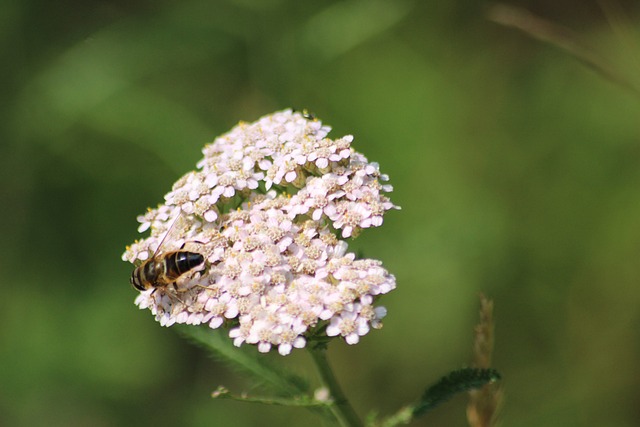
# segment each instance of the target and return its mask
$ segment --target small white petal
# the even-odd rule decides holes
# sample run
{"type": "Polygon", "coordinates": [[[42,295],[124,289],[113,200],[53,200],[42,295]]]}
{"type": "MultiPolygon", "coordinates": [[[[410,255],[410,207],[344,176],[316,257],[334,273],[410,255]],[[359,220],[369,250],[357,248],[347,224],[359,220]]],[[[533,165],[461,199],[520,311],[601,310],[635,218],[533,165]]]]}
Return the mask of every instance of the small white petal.
{"type": "Polygon", "coordinates": [[[258,351],[262,353],[267,353],[269,352],[271,348],[271,344],[267,342],[260,342],[258,345],[258,351]]]}
{"type": "Polygon", "coordinates": [[[212,210],[207,210],[204,214],[204,219],[208,222],[215,222],[218,217],[218,215],[216,211],[212,210]]]}
{"type": "Polygon", "coordinates": [[[348,344],[353,345],[358,343],[360,338],[360,336],[356,333],[351,333],[345,337],[345,340],[348,344]]]}

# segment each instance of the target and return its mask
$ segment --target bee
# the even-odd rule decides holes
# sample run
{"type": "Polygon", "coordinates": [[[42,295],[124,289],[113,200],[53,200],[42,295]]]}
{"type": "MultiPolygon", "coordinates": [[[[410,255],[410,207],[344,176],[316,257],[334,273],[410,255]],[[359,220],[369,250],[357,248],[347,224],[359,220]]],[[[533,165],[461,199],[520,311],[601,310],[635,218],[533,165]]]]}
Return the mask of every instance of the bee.
{"type": "Polygon", "coordinates": [[[170,251],[165,253],[158,253],[177,221],[177,217],[156,249],[153,256],[134,269],[131,276],[130,281],[133,287],[139,291],[144,291],[152,289],[166,288],[171,285],[175,288],[176,281],[183,275],[191,271],[204,263],[204,257],[202,254],[185,250],[170,251]]]}

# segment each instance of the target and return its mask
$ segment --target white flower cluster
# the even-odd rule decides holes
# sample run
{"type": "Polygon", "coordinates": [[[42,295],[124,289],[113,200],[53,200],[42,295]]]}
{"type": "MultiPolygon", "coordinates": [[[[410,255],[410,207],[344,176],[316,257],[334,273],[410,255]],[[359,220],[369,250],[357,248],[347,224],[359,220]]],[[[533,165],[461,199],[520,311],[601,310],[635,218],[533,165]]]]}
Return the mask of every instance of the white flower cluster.
{"type": "Polygon", "coordinates": [[[383,193],[393,190],[375,162],[371,163],[351,147],[352,137],[348,136],[335,140],[326,137],[330,129],[319,121],[297,112],[286,110],[264,117],[252,124],[242,123],[204,148],[204,157],[198,164],[198,169],[183,176],[165,197],[165,203],[138,218],[141,232],[151,229],[151,236],[128,247],[122,259],[138,265],[150,259],[161,259],[164,254],[182,250],[201,254],[205,260],[202,265],[184,272],[171,287],[155,283],[137,297],[136,304],[142,308],[149,308],[162,325],[206,323],[212,328],[228,325],[235,345],[256,344],[262,353],[276,346],[283,356],[304,345],[310,332],[321,330],[328,336],[340,336],[353,345],[372,328],[379,328],[386,311],[384,307],[374,305],[376,297],[395,289],[395,278],[375,260],[357,258],[347,251],[347,243],[339,239],[357,235],[362,229],[381,225],[385,211],[396,208],[383,193]]]}

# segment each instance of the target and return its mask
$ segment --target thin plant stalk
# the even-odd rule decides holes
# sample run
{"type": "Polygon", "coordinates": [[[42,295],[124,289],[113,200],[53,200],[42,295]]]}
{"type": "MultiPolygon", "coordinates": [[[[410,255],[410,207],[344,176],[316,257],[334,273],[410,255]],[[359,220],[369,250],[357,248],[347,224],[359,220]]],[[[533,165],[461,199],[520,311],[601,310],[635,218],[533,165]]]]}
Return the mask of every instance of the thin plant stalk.
{"type": "Polygon", "coordinates": [[[364,424],[354,410],[346,396],[342,390],[328,362],[326,355],[326,346],[310,346],[309,351],[316,365],[323,384],[328,390],[332,400],[329,405],[330,410],[339,423],[343,427],[364,427],[364,424]]]}

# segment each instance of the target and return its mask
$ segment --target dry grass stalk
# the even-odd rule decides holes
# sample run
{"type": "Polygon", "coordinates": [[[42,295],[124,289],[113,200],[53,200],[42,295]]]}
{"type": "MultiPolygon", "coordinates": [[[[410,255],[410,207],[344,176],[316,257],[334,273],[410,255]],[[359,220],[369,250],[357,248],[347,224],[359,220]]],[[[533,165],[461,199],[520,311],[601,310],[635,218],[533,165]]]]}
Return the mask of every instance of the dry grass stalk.
{"type": "MultiPolygon", "coordinates": [[[[470,399],[467,409],[467,419],[471,427],[487,427],[496,426],[498,416],[503,400],[503,391],[500,383],[489,383],[479,389],[469,391],[470,399]]],[[[493,302],[481,294],[480,299],[480,321],[475,327],[473,367],[486,369],[491,368],[492,358],[494,346],[494,335],[493,302]]]]}

